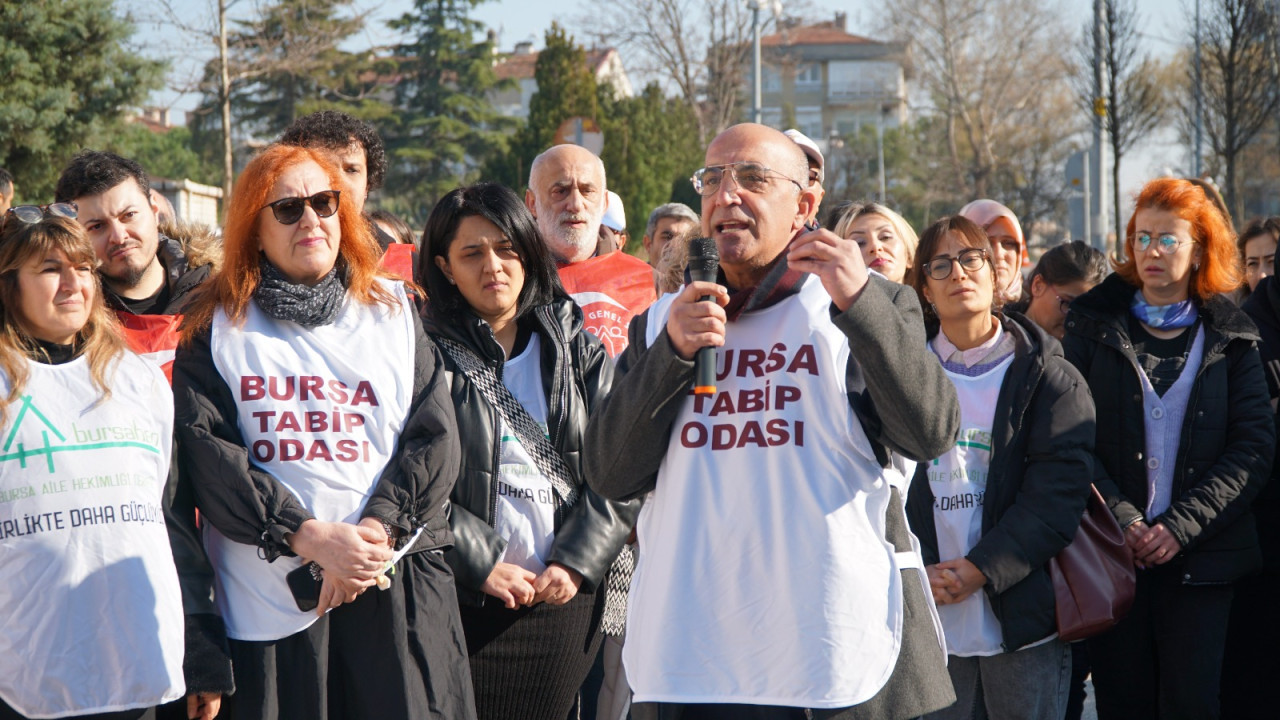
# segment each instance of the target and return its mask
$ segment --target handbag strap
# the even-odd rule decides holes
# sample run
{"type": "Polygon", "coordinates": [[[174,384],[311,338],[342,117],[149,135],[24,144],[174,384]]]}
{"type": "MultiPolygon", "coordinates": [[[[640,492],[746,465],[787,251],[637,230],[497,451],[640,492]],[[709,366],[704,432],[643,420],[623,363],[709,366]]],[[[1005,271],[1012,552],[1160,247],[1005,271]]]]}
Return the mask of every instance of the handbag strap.
{"type": "Polygon", "coordinates": [[[497,408],[502,419],[513,431],[540,471],[548,478],[564,510],[573,506],[578,498],[578,490],[568,467],[559,453],[551,444],[542,429],[499,378],[492,368],[482,361],[471,349],[456,341],[446,338],[439,338],[435,341],[448,353],[460,370],[481,392],[489,403],[497,408]]]}

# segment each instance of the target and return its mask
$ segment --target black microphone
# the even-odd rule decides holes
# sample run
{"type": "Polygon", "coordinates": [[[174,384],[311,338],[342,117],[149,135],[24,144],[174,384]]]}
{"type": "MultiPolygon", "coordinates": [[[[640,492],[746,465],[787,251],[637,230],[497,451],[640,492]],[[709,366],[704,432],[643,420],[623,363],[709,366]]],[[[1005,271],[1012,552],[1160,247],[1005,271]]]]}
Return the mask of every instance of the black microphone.
{"type": "MultiPolygon", "coordinates": [[[[706,237],[700,237],[693,240],[690,245],[687,269],[691,281],[716,282],[720,257],[714,239],[706,237]]],[[[716,347],[708,346],[698,350],[695,356],[695,379],[693,389],[694,395],[713,395],[716,391],[716,347]]],[[[702,296],[699,301],[712,300],[712,295],[702,296]]]]}

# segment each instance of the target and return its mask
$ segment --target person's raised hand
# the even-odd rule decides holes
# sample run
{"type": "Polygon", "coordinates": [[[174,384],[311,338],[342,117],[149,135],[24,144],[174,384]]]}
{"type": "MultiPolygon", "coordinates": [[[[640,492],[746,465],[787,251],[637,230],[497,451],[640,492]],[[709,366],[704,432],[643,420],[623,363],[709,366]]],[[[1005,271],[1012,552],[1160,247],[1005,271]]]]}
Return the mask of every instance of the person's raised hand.
{"type": "Polygon", "coordinates": [[[787,260],[789,267],[816,275],[840,312],[847,311],[867,283],[869,275],[859,247],[855,240],[843,238],[828,230],[818,229],[803,233],[792,240],[787,252],[787,260]]]}

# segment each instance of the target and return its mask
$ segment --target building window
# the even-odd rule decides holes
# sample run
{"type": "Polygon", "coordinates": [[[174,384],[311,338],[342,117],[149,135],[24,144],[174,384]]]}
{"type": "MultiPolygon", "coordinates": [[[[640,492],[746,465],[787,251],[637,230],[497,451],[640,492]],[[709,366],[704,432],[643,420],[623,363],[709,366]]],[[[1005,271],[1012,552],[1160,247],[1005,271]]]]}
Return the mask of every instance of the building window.
{"type": "Polygon", "coordinates": [[[781,92],[781,76],[776,67],[763,65],[761,74],[762,92],[781,92]]]}
{"type": "Polygon", "coordinates": [[[796,81],[797,86],[808,86],[821,85],[822,79],[821,64],[817,63],[802,64],[797,68],[796,81]]]}

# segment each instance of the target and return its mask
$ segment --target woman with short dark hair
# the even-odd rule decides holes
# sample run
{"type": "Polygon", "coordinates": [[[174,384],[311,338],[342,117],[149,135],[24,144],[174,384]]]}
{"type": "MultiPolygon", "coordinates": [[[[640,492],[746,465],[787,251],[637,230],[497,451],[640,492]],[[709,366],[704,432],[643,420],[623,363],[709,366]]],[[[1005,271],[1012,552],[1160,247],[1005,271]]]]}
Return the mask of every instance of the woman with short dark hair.
{"type": "Polygon", "coordinates": [[[480,719],[564,720],[600,646],[605,578],[631,530],[639,504],[606,501],[586,486],[580,457],[588,416],[610,387],[614,368],[599,339],[584,331],[581,309],[562,291],[555,266],[532,216],[513,192],[499,185],[485,183],[452,191],[439,201],[428,218],[418,275],[427,286],[426,328],[443,350],[463,445],[462,467],[452,494],[451,526],[457,541],[446,556],[455,572],[480,719]]]}
{"type": "Polygon", "coordinates": [[[994,261],[991,241],[979,226],[959,215],[940,219],[921,236],[914,284],[930,322],[930,346],[957,391],[963,424],[955,447],[931,462],[919,464],[906,501],[910,525],[921,541],[926,569],[946,637],[949,673],[958,699],[954,705],[926,716],[932,720],[1061,720],[1066,707],[1071,649],[1056,637],[1054,588],[1047,565],[1073,538],[1085,506],[1092,466],[1094,407],[1081,376],[1063,357],[1059,343],[1033,322],[1018,313],[996,313],[1000,288],[1008,286],[994,261]]]}
{"type": "Polygon", "coordinates": [[[1124,261],[1116,264],[1116,272],[1073,303],[1067,317],[1064,350],[1089,383],[1097,406],[1095,483],[1123,528],[1138,570],[1135,600],[1129,615],[1109,631],[1088,640],[1099,718],[1218,718],[1219,688],[1234,582],[1260,566],[1258,539],[1250,504],[1270,470],[1275,439],[1271,407],[1257,347],[1258,333],[1250,319],[1225,296],[1242,282],[1238,252],[1226,219],[1203,189],[1185,180],[1164,178],[1149,182],[1140,192],[1126,230],[1124,261]]]}

